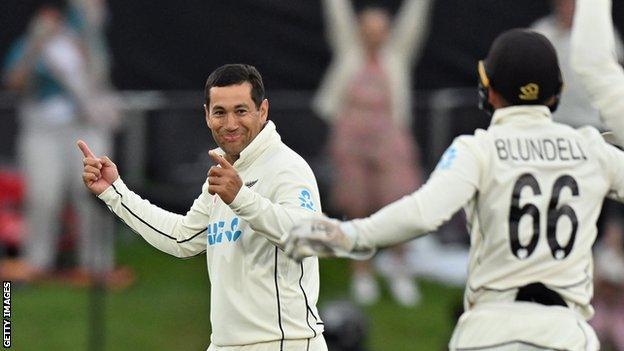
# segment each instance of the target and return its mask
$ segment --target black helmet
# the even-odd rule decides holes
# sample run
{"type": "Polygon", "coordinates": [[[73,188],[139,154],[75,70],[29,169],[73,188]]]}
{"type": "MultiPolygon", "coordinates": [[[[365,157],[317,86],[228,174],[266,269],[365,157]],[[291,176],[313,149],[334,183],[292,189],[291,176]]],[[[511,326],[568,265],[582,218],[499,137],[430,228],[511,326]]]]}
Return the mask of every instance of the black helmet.
{"type": "Polygon", "coordinates": [[[492,113],[493,108],[488,102],[487,90],[491,87],[500,94],[511,105],[546,105],[552,97],[555,97],[555,103],[549,105],[552,111],[556,110],[563,83],[560,67],[555,49],[546,37],[536,32],[525,29],[511,29],[500,34],[494,41],[485,60],[479,61],[478,67],[480,91],[480,108],[492,113]]]}

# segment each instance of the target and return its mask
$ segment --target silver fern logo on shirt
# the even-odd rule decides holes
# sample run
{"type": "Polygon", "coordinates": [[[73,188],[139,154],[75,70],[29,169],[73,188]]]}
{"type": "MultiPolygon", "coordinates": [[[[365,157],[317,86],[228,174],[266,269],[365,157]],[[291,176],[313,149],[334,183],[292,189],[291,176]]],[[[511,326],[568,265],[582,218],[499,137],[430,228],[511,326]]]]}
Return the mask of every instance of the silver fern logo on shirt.
{"type": "Polygon", "coordinates": [[[311,211],[316,212],[316,210],[310,191],[306,189],[302,189],[300,192],[299,197],[300,203],[300,207],[305,208],[311,211]]]}
{"type": "Polygon", "coordinates": [[[226,221],[218,221],[211,223],[207,226],[207,231],[208,245],[215,245],[220,244],[226,242],[234,242],[239,240],[242,234],[241,230],[238,230],[239,224],[239,218],[235,216],[229,223],[229,229],[225,230],[226,221]]]}
{"type": "Polygon", "coordinates": [[[450,146],[452,147],[448,148],[441,158],[437,166],[436,165],[436,169],[443,170],[449,169],[452,165],[457,157],[457,150],[454,146],[450,146]]]}
{"type": "Polygon", "coordinates": [[[246,182],[245,185],[246,186],[249,188],[250,188],[255,185],[258,181],[258,179],[255,180],[246,182]]]}

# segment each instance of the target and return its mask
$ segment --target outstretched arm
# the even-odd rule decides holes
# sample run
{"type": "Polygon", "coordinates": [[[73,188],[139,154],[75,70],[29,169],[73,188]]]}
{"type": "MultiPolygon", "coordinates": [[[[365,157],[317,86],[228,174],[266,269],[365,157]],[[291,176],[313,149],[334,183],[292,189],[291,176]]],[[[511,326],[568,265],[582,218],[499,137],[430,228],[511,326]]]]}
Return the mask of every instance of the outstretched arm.
{"type": "Polygon", "coordinates": [[[577,0],[577,4],[572,32],[571,62],[574,69],[579,76],[589,96],[592,103],[599,111],[606,126],[613,131],[618,140],[620,145],[624,145],[624,72],[616,60],[614,30],[611,12],[611,0],[577,0]]]}
{"type": "Polygon", "coordinates": [[[479,159],[466,141],[467,137],[459,137],[447,150],[429,179],[419,190],[383,208],[368,218],[354,220],[346,223],[344,227],[357,233],[357,244],[372,247],[385,247],[407,241],[436,229],[445,222],[474,196],[478,187],[481,169],[479,159]]]}
{"type": "Polygon", "coordinates": [[[359,41],[356,15],[349,0],[322,0],[323,10],[325,21],[325,29],[328,40],[335,54],[339,54],[352,48],[359,41]]]}
{"type": "Polygon", "coordinates": [[[422,50],[423,44],[427,37],[431,15],[432,4],[433,0],[405,0],[396,18],[389,44],[391,49],[398,54],[406,62],[413,61],[415,57],[419,57],[422,50]]]}
{"type": "Polygon", "coordinates": [[[204,186],[202,193],[185,216],[172,213],[153,205],[128,189],[119,176],[116,165],[106,156],[96,157],[84,141],[79,140],[77,144],[83,154],[83,180],[87,188],[105,202],[109,209],[134,231],[140,235],[153,246],[162,251],[181,258],[194,256],[206,250],[206,226],[209,221],[209,207],[210,203],[207,182],[204,186]]]}
{"type": "Polygon", "coordinates": [[[481,169],[478,153],[472,150],[465,141],[459,138],[446,152],[435,171],[425,185],[417,191],[383,208],[370,217],[344,222],[319,218],[299,224],[286,239],[286,252],[292,257],[299,260],[309,255],[349,257],[356,259],[367,258],[376,248],[396,245],[432,231],[447,220],[473,197],[477,190],[481,169]]]}
{"type": "Polygon", "coordinates": [[[312,107],[319,116],[330,122],[334,120],[341,106],[347,83],[350,79],[354,68],[359,64],[358,60],[362,53],[362,47],[359,36],[356,16],[349,0],[322,0],[323,10],[325,21],[325,30],[333,55],[331,63],[325,73],[312,103],[312,107]]]}

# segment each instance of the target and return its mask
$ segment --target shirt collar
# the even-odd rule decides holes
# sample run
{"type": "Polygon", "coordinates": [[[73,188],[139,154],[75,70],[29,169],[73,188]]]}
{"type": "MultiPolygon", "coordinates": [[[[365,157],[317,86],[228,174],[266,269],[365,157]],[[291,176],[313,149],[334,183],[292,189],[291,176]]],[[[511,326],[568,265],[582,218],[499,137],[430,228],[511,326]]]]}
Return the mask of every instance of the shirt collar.
{"type": "Polygon", "coordinates": [[[492,117],[491,125],[502,124],[514,119],[519,118],[545,122],[552,121],[552,115],[549,108],[543,105],[527,105],[517,106],[518,105],[496,109],[492,117]]]}
{"type": "MultiPolygon", "coordinates": [[[[238,171],[246,168],[251,164],[270,146],[280,142],[282,137],[277,133],[275,124],[269,120],[255,138],[251,142],[250,144],[241,151],[239,158],[235,161],[233,165],[238,171]]],[[[220,148],[214,149],[219,155],[224,155],[224,151],[220,148]]]]}

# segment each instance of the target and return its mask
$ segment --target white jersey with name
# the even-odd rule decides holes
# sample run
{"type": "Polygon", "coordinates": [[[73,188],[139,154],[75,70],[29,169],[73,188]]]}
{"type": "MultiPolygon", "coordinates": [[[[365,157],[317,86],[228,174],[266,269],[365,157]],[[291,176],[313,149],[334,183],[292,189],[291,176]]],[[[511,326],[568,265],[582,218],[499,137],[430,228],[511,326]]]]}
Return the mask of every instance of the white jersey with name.
{"type": "MultiPolygon", "coordinates": [[[[624,153],[604,141],[598,131],[592,127],[577,129],[551,121],[551,113],[546,106],[515,106],[496,110],[488,130],[477,130],[473,136],[459,136],[446,152],[428,181],[421,189],[388,206],[366,219],[347,222],[346,227],[356,231],[357,245],[363,248],[391,245],[434,230],[464,205],[470,229],[471,243],[469,274],[465,295],[465,307],[469,311],[483,304],[494,302],[514,302],[518,288],[538,281],[560,294],[574,313],[588,319],[594,314],[590,302],[592,295],[592,246],[596,237],[596,224],[604,198],[608,196],[620,201],[624,200],[624,153]]],[[[534,333],[526,337],[539,346],[546,333],[534,333]]]]}
{"type": "Polygon", "coordinates": [[[210,308],[212,329],[211,342],[213,347],[274,343],[278,347],[290,345],[292,340],[311,339],[321,335],[323,328],[316,306],[319,290],[318,258],[312,256],[299,263],[287,257],[280,246],[282,237],[296,221],[321,211],[319,193],[314,175],[305,161],[282,142],[274,124],[269,121],[258,135],[243,151],[233,166],[245,183],[231,204],[225,204],[218,196],[209,194],[207,181],[202,188],[202,192],[185,216],[170,213],[151,204],[128,189],[120,178],[99,196],[115,214],[153,246],[176,257],[190,257],[205,252],[211,285],[210,308]]]}

